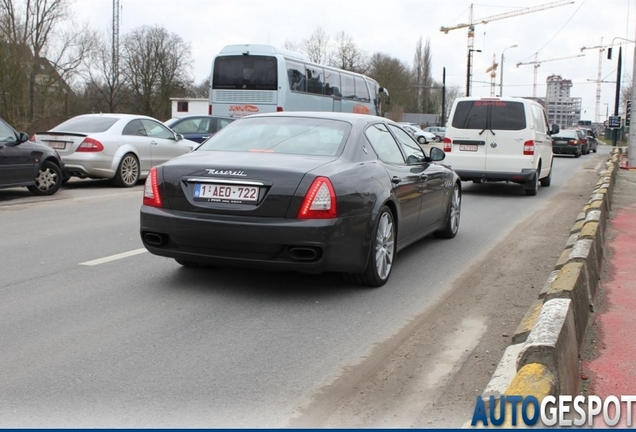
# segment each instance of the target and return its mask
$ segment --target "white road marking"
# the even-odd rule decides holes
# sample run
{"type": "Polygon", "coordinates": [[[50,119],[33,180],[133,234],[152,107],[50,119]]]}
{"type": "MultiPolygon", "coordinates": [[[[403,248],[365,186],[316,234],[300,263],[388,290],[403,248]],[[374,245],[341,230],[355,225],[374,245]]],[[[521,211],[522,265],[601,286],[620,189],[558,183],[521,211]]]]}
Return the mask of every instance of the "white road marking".
{"type": "Polygon", "coordinates": [[[79,264],[79,265],[92,266],[98,265],[109,262],[125,258],[147,252],[147,249],[143,248],[138,249],[113,255],[106,257],[85,262],[79,264]]]}

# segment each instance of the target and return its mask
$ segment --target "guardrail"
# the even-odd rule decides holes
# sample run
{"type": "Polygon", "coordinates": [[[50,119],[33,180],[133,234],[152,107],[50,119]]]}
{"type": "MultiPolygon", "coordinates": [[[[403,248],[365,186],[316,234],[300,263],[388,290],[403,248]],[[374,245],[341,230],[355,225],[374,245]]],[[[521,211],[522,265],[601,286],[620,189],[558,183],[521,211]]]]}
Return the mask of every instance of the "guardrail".
{"type": "MultiPolygon", "coordinates": [[[[561,394],[578,395],[580,377],[579,358],[590,322],[598,289],[604,253],[605,233],[612,203],[612,196],[622,150],[616,147],[612,152],[589,200],[574,223],[564,249],[543,288],[519,324],[512,338],[512,343],[505,351],[496,369],[482,395],[483,404],[488,410],[491,396],[511,395],[533,396],[540,400],[549,395],[556,396],[561,394]]],[[[507,413],[506,422],[501,427],[510,427],[511,414],[507,413]]]]}

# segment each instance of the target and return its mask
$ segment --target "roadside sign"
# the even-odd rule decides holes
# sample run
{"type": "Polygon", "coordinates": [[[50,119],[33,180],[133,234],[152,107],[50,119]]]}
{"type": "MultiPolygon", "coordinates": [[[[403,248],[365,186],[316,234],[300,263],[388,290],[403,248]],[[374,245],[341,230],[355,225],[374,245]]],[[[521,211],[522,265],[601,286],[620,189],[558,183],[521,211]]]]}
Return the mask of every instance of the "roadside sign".
{"type": "Polygon", "coordinates": [[[610,116],[609,119],[609,127],[612,128],[620,128],[621,126],[621,117],[619,116],[610,116]]]}

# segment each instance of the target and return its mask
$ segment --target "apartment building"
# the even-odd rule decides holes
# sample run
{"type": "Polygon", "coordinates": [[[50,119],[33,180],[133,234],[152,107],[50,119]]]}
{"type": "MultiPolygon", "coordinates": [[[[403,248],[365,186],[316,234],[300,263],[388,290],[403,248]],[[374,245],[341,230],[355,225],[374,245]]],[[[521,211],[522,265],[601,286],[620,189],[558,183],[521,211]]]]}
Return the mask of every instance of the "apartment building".
{"type": "Polygon", "coordinates": [[[573,85],[571,80],[564,79],[559,75],[550,75],[547,79],[547,88],[545,102],[545,107],[549,124],[557,124],[562,128],[568,128],[577,125],[581,117],[581,113],[582,97],[570,97],[570,91],[573,85]]]}

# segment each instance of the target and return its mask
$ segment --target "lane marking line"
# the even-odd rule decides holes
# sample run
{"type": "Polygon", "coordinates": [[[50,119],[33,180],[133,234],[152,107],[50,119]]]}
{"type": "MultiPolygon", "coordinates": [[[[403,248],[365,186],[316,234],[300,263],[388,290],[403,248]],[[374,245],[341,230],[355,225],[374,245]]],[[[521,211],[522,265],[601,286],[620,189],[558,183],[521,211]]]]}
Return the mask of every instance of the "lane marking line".
{"type": "Polygon", "coordinates": [[[143,248],[142,248],[106,257],[85,262],[78,264],[80,265],[89,266],[93,266],[121,259],[136,255],[147,252],[147,249],[143,248]]]}

